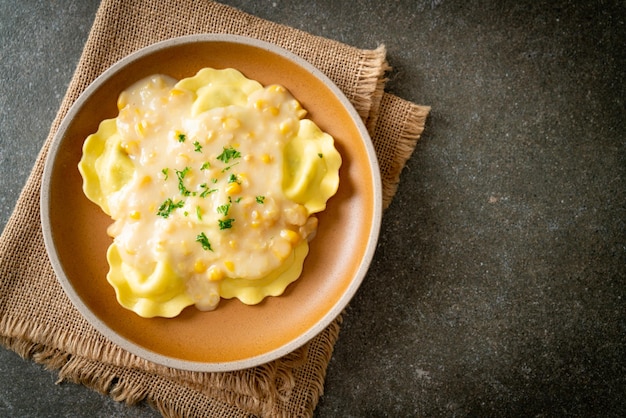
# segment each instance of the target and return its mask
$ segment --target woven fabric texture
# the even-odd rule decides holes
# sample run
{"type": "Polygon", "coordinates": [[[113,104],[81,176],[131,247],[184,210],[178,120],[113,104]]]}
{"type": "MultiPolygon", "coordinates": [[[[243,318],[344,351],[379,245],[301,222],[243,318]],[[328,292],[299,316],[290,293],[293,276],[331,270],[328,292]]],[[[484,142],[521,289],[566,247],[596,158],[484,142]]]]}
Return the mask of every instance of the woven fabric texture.
{"type": "Polygon", "coordinates": [[[337,319],[313,340],[287,356],[256,368],[226,373],[197,373],[173,369],[151,363],[126,352],[102,336],[78,313],[64,293],[55,276],[46,254],[40,222],[39,198],[43,168],[49,146],[65,114],[84,89],[100,74],[119,59],[143,47],[168,38],[197,33],[231,33],[268,41],[291,51],[315,65],[339,86],[353,104],[369,129],[380,164],[385,208],[395,193],[401,170],[412,152],[422,132],[430,108],[417,105],[384,92],[384,77],[389,68],[386,63],[384,46],[369,51],[358,49],[252,16],[231,7],[209,1],[173,0],[105,0],[101,4],[75,73],[47,138],[13,212],[0,238],[0,343],[22,355],[58,371],[60,380],[77,382],[109,395],[114,399],[131,403],[146,400],[165,416],[213,416],[226,417],[253,416],[311,416],[323,391],[325,374],[340,327],[341,317],[337,319]]]}

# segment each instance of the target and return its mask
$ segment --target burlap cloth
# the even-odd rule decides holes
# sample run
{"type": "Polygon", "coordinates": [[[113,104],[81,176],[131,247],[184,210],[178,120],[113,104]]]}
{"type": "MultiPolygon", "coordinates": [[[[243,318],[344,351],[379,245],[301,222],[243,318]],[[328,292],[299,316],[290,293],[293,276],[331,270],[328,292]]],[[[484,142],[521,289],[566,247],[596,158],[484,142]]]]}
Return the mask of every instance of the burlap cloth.
{"type": "Polygon", "coordinates": [[[232,33],[256,38],[277,44],[299,55],[320,69],[342,89],[364,120],[371,134],[379,160],[384,187],[384,206],[388,205],[395,192],[400,173],[421,134],[429,108],[416,105],[384,92],[384,76],[388,69],[383,45],[374,50],[362,50],[251,16],[233,8],[208,1],[146,0],[105,0],[101,4],[75,73],[47,139],[0,239],[0,342],[5,346],[58,372],[60,379],[80,383],[121,401],[133,403],[145,400],[166,416],[311,416],[323,391],[325,374],[340,327],[340,318],[305,346],[282,358],[256,368],[226,373],[196,373],[172,369],[147,362],[117,347],[92,328],[75,309],[59,285],[47,257],[43,242],[39,209],[40,180],[49,145],[63,117],[82,91],[101,73],[119,59],[140,48],[168,38],[197,33],[232,33]]]}

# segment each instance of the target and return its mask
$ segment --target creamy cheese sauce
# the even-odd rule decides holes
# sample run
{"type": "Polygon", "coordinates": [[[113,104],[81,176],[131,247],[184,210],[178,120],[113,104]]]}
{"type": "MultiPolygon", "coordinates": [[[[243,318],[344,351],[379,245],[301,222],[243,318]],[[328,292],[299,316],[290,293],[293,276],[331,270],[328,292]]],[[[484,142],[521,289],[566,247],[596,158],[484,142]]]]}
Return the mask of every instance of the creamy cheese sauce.
{"type": "Polygon", "coordinates": [[[304,117],[307,113],[286,89],[277,85],[264,87],[235,70],[203,69],[194,77],[177,81],[167,76],[155,75],[135,83],[121,94],[118,101],[119,115],[114,119],[103,121],[97,133],[86,139],[80,166],[85,193],[115,220],[107,231],[114,240],[107,255],[111,269],[107,277],[115,289],[119,303],[143,316],[175,316],[185,307],[192,304],[203,311],[215,309],[221,297],[237,297],[245,303],[257,303],[268,295],[278,295],[300,275],[309,244],[317,228],[317,219],[313,214],[325,208],[326,202],[337,190],[341,158],[334,147],[332,138],[304,117]]]}

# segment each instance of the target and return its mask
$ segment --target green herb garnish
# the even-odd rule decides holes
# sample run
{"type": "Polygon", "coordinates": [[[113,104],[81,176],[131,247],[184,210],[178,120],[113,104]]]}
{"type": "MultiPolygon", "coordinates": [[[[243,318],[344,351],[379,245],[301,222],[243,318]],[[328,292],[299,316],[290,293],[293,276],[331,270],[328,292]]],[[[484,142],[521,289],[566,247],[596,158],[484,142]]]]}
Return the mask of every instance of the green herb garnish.
{"type": "Polygon", "coordinates": [[[220,171],[223,173],[229,170],[233,167],[239,164],[239,162],[237,162],[229,166],[227,166],[220,171]]]}
{"type": "Polygon", "coordinates": [[[235,174],[232,174],[229,176],[228,183],[240,183],[236,175],[235,174]]]}
{"type": "Polygon", "coordinates": [[[260,204],[264,204],[265,196],[256,196],[256,202],[260,204]]]}
{"type": "Polygon", "coordinates": [[[217,207],[216,211],[224,216],[227,216],[230,208],[231,207],[231,203],[226,204],[222,205],[221,205],[217,207]]]}
{"type": "Polygon", "coordinates": [[[232,147],[223,147],[223,151],[219,156],[218,154],[217,159],[225,163],[227,163],[233,159],[239,158],[241,157],[241,153],[232,147]]]}
{"type": "Polygon", "coordinates": [[[232,228],[232,222],[236,221],[235,220],[231,218],[223,220],[218,220],[218,225],[220,230],[228,229],[232,228]]]}
{"type": "Polygon", "coordinates": [[[165,178],[163,179],[167,180],[168,179],[169,169],[167,168],[165,168],[160,171],[164,174],[165,178]]]}
{"type": "Polygon", "coordinates": [[[201,209],[198,205],[196,208],[196,215],[199,221],[202,221],[202,216],[201,209]]]}
{"type": "Polygon", "coordinates": [[[178,180],[178,186],[179,190],[183,196],[188,196],[192,194],[185,186],[183,180],[186,175],[190,170],[190,167],[185,167],[182,171],[176,170],[175,170],[178,180]]]}
{"type": "Polygon", "coordinates": [[[158,210],[157,214],[158,216],[162,216],[164,218],[168,218],[169,216],[175,209],[180,208],[184,206],[184,201],[180,200],[182,201],[175,202],[170,198],[169,198],[163,203],[162,203],[158,210]]]}
{"type": "Polygon", "coordinates": [[[317,154],[319,158],[323,158],[323,154],[321,153],[319,153],[317,154]]]}
{"type": "Polygon", "coordinates": [[[200,169],[201,170],[205,170],[211,168],[211,166],[210,162],[207,162],[203,163],[200,169]]]}
{"type": "Polygon", "coordinates": [[[202,145],[197,141],[196,140],[193,144],[194,146],[194,150],[197,152],[202,152],[202,145]]]}
{"type": "Polygon", "coordinates": [[[200,192],[200,197],[204,198],[208,195],[212,193],[217,191],[217,189],[209,189],[206,183],[204,183],[200,185],[200,188],[203,189],[201,193],[200,192]]]}
{"type": "Polygon", "coordinates": [[[213,250],[210,243],[208,238],[205,234],[204,232],[203,232],[196,236],[196,242],[199,242],[204,250],[213,251],[213,250]]]}
{"type": "Polygon", "coordinates": [[[186,138],[186,135],[182,133],[178,133],[180,134],[177,134],[177,138],[178,142],[182,143],[185,142],[186,138]]]}

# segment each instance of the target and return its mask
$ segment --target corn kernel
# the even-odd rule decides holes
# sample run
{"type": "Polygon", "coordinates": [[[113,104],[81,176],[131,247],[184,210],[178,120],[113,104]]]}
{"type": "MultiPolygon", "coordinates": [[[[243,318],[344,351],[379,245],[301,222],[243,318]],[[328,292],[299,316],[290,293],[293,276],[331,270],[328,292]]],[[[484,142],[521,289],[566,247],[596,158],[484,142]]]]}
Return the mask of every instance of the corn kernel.
{"type": "Polygon", "coordinates": [[[290,132],[291,131],[291,127],[289,123],[287,122],[282,122],[279,127],[279,129],[280,133],[284,135],[290,132]]]}
{"type": "Polygon", "coordinates": [[[145,120],[143,120],[137,124],[136,127],[136,131],[138,135],[143,137],[145,134],[148,127],[148,122],[145,120]]]}
{"type": "Polygon", "coordinates": [[[241,192],[241,185],[238,183],[234,182],[228,184],[225,190],[227,195],[233,195],[237,194],[241,192]]]}
{"type": "Polygon", "coordinates": [[[218,281],[223,279],[224,275],[223,271],[214,265],[209,268],[207,272],[207,276],[210,281],[218,281]]]}
{"type": "Polygon", "coordinates": [[[194,271],[197,273],[202,273],[206,271],[207,269],[207,267],[202,260],[197,260],[194,264],[194,271]]]}
{"type": "Polygon", "coordinates": [[[232,272],[234,271],[234,263],[232,261],[226,260],[228,261],[224,261],[224,264],[227,269],[232,272]]]}
{"type": "Polygon", "coordinates": [[[276,106],[272,106],[266,109],[271,115],[276,116],[280,113],[280,112],[279,108],[275,107],[276,106]]]}
{"type": "Polygon", "coordinates": [[[264,100],[258,99],[254,104],[254,108],[258,110],[260,110],[264,108],[266,104],[264,100]]]}
{"type": "Polygon", "coordinates": [[[172,88],[174,89],[170,90],[170,97],[179,96],[185,93],[181,90],[176,88],[172,88]]]}
{"type": "Polygon", "coordinates": [[[272,246],[272,252],[276,258],[282,261],[286,259],[290,253],[292,249],[291,245],[287,240],[281,239],[277,239],[272,246]]]}
{"type": "Polygon", "coordinates": [[[271,162],[272,158],[269,154],[262,154],[260,158],[261,158],[261,161],[267,164],[267,163],[271,162]]]}
{"type": "Polygon", "coordinates": [[[279,85],[272,85],[268,87],[269,90],[274,92],[281,93],[285,92],[285,88],[283,86],[279,85]]]}
{"type": "Polygon", "coordinates": [[[138,143],[135,141],[125,141],[120,144],[120,146],[128,155],[132,155],[137,153],[139,148],[138,143]]]}
{"type": "Polygon", "coordinates": [[[288,241],[292,244],[294,245],[298,243],[300,239],[300,238],[299,234],[292,230],[288,229],[284,229],[280,231],[280,236],[284,239],[288,241]]]}
{"type": "Polygon", "coordinates": [[[141,213],[139,211],[135,210],[132,210],[129,215],[131,219],[138,220],[141,218],[141,213]]]}
{"type": "Polygon", "coordinates": [[[140,185],[145,185],[149,184],[152,180],[150,176],[146,175],[141,180],[140,185]]]}
{"type": "Polygon", "coordinates": [[[120,110],[126,106],[128,102],[128,95],[126,92],[122,92],[119,96],[117,102],[117,106],[119,111],[120,110]]]}
{"type": "Polygon", "coordinates": [[[222,125],[224,129],[229,129],[233,130],[238,128],[242,125],[238,119],[234,118],[230,117],[232,118],[228,118],[223,121],[222,125]]]}
{"type": "Polygon", "coordinates": [[[234,240],[230,240],[228,244],[229,244],[229,245],[232,249],[236,249],[238,246],[236,241],[234,240]]]}

